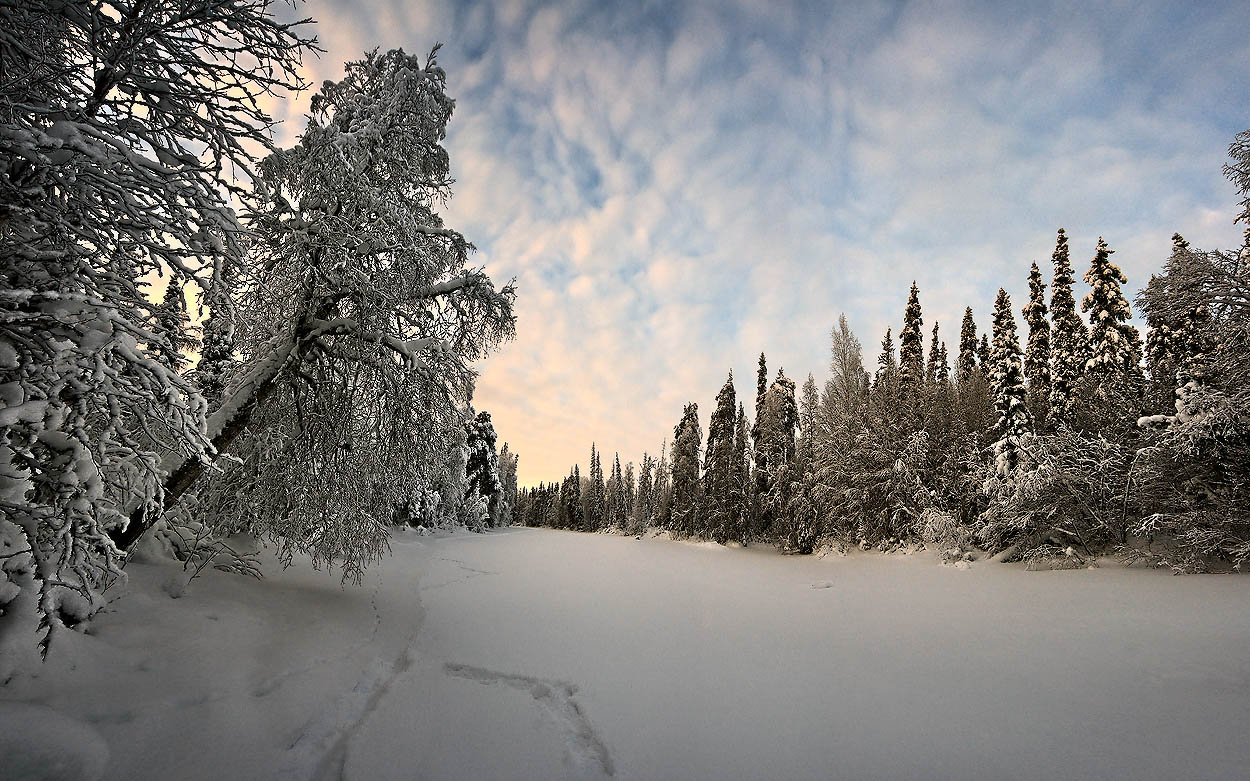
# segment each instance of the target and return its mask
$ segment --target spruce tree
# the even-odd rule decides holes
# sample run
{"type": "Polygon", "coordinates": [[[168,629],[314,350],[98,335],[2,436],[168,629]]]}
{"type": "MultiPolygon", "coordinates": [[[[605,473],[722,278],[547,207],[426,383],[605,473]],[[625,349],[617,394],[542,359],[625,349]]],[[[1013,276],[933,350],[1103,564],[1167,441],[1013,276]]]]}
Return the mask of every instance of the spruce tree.
{"type": "Polygon", "coordinates": [[[603,527],[606,521],[605,514],[606,505],[605,498],[605,488],[602,471],[600,456],[593,442],[586,488],[586,494],[583,498],[586,525],[589,530],[595,531],[603,527]]]}
{"type": "Polygon", "coordinates": [[[982,334],[977,351],[977,355],[980,372],[984,378],[988,380],[992,371],[992,351],[988,334],[982,334]]]}
{"type": "Polygon", "coordinates": [[[899,388],[903,398],[913,405],[917,401],[924,376],[924,364],[922,344],[922,327],[923,323],[917,285],[913,281],[904,315],[904,327],[900,334],[899,388]]]}
{"type": "Polygon", "coordinates": [[[744,545],[748,544],[750,527],[750,467],[747,457],[748,434],[744,408],[739,402],[737,412],[732,457],[732,490],[733,504],[731,512],[732,537],[744,545]]]}
{"type": "Polygon", "coordinates": [[[230,275],[224,273],[223,280],[208,301],[208,316],[202,324],[202,341],[200,358],[196,367],[193,378],[210,409],[217,409],[228,385],[231,373],[235,365],[235,329],[233,308],[225,293],[219,289],[230,284],[230,275]]]}
{"type": "Polygon", "coordinates": [[[1096,393],[1106,394],[1110,385],[1124,383],[1140,365],[1139,338],[1136,328],[1127,323],[1132,313],[1120,285],[1128,281],[1118,266],[1110,261],[1111,251],[1103,238],[1099,237],[1096,253],[1083,280],[1092,288],[1082,301],[1081,310],[1089,314],[1091,326],[1089,334],[1090,352],[1084,369],[1095,383],[1096,393]]]}
{"type": "Polygon", "coordinates": [[[965,383],[972,378],[976,369],[976,360],[977,342],[976,327],[973,317],[972,307],[966,307],[961,326],[960,345],[960,350],[956,369],[958,382],[965,383]]]}
{"type": "MultiPolygon", "coordinates": [[[[1145,312],[1148,329],[1145,347],[1145,354],[1149,375],[1148,410],[1157,413],[1169,413],[1174,409],[1175,392],[1178,387],[1177,374],[1186,355],[1185,324],[1165,308],[1150,305],[1153,298],[1162,298],[1167,295],[1165,279],[1153,275],[1138,300],[1145,312]]],[[[1190,261],[1189,243],[1178,233],[1174,233],[1171,256],[1168,263],[1173,266],[1190,261]]]]}
{"type": "Polygon", "coordinates": [[[752,428],[752,436],[755,447],[755,454],[754,473],[755,477],[753,497],[753,502],[758,508],[761,496],[768,491],[767,476],[767,469],[764,450],[761,446],[762,431],[760,430],[767,390],[767,369],[765,356],[762,351],[759,358],[757,377],[757,395],[755,409],[755,416],[752,428]]]}
{"type": "Polygon", "coordinates": [[[191,333],[190,319],[187,313],[182,284],[171,275],[163,299],[156,313],[156,334],[162,337],[162,342],[155,350],[165,364],[176,371],[181,372],[190,362],[185,353],[197,346],[198,342],[191,333]]]}
{"type": "Polygon", "coordinates": [[[736,395],[731,371],[728,378],[717,395],[716,404],[709,423],[704,465],[703,483],[707,506],[706,521],[710,535],[719,543],[726,543],[733,533],[735,469],[733,464],[736,415],[736,395]]]}
{"type": "Polygon", "coordinates": [[[877,362],[878,368],[873,381],[874,388],[879,387],[885,384],[892,388],[897,388],[898,382],[898,365],[896,361],[891,329],[887,327],[887,331],[881,343],[881,350],[877,362]]]}
{"type": "Polygon", "coordinates": [[[672,459],[672,488],[671,529],[678,536],[687,537],[695,533],[702,503],[702,490],[699,459],[702,435],[698,417],[697,403],[686,404],[681,420],[674,430],[674,443],[672,459]]]}
{"type": "Polygon", "coordinates": [[[1068,423],[1077,386],[1083,376],[1088,349],[1088,333],[1077,312],[1073,289],[1074,280],[1065,230],[1059,228],[1057,236],[1056,248],[1052,254],[1053,274],[1050,311],[1053,329],[1052,335],[1050,380],[1051,386],[1048,408],[1049,420],[1055,425],[1068,423]]]}
{"type": "Polygon", "coordinates": [[[1036,420],[1044,422],[1050,394],[1050,326],[1047,316],[1048,310],[1045,300],[1045,285],[1038,265],[1035,261],[1031,267],[1029,278],[1030,300],[1022,309],[1029,331],[1024,363],[1024,369],[1028,384],[1028,401],[1030,411],[1036,420]]]}
{"type": "Polygon", "coordinates": [[[763,507],[760,520],[761,532],[770,530],[785,510],[785,502],[789,486],[786,482],[788,469],[794,457],[796,446],[795,430],[799,424],[794,382],[779,369],[778,375],[767,391],[760,427],[762,432],[760,445],[766,452],[765,462],[768,470],[769,493],[763,507]]]}
{"type": "Polygon", "coordinates": [[[1020,460],[1022,438],[1031,431],[1032,423],[1026,404],[1027,393],[1015,321],[1007,291],[1000,288],[996,301],[993,325],[994,343],[992,358],[991,384],[993,389],[994,406],[998,416],[993,431],[996,440],[993,448],[996,470],[1000,476],[1006,477],[1012,475],[1020,460]]]}
{"type": "Polygon", "coordinates": [[[572,474],[569,479],[570,485],[567,498],[567,516],[569,528],[582,531],[587,531],[586,520],[583,507],[580,469],[578,465],[574,465],[572,474]]]}
{"type": "Polygon", "coordinates": [[[938,382],[941,343],[939,337],[939,323],[935,321],[933,329],[928,358],[925,371],[925,383],[931,388],[936,386],[938,382]]]}

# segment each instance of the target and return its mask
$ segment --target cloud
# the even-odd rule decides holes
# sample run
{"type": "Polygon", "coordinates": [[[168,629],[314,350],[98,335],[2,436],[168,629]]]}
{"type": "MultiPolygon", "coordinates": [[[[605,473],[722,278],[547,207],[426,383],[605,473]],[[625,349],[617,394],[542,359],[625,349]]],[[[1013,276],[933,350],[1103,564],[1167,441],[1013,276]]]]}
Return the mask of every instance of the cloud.
{"type": "MultiPolygon", "coordinates": [[[[772,3],[408,2],[317,0],[300,9],[318,19],[325,55],[308,66],[313,83],[340,75],[342,62],[375,45],[424,52],[438,39],[457,106],[447,141],[458,191],[445,216],[479,246],[478,259],[496,279],[518,279],[519,338],[483,363],[476,399],[520,458],[521,483],[557,479],[588,456],[591,441],[634,462],[670,435],[685,401],[699,401],[704,419],[729,369],[750,411],[758,352],[799,381],[810,371],[824,375],[829,329],[844,310],[872,362],[886,326],[898,330],[909,284],[918,281],[927,331],[936,319],[953,346],[965,305],[987,326],[995,290],[1002,284],[1022,306],[1029,262],[1048,260],[1057,226],[1068,228],[1078,268],[1092,255],[1097,235],[1106,236],[1135,288],[1163,261],[1174,229],[1199,246],[1227,246],[1240,239],[1232,220],[1234,192],[1219,174],[1226,145],[1241,125],[1250,58],[1240,40],[1250,9],[1223,5],[1188,13],[1165,4],[1086,9],[1085,4],[772,3]]],[[[283,109],[292,118],[308,104],[306,95],[283,109]]]]}

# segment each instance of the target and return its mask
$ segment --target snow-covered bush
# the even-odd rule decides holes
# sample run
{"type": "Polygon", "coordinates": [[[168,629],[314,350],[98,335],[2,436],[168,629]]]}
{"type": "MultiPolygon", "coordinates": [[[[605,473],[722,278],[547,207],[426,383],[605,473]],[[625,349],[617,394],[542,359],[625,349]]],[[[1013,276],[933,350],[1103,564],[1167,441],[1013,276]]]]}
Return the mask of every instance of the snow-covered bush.
{"type": "Polygon", "coordinates": [[[1074,546],[1087,556],[1124,541],[1135,512],[1126,495],[1132,452],[1098,436],[1086,435],[1064,428],[1054,435],[1027,437],[1021,444],[1022,459],[1013,474],[1005,477],[993,470],[982,485],[989,502],[977,521],[976,540],[989,551],[1001,551],[1014,546],[1019,556],[1044,543],[1074,546]]]}

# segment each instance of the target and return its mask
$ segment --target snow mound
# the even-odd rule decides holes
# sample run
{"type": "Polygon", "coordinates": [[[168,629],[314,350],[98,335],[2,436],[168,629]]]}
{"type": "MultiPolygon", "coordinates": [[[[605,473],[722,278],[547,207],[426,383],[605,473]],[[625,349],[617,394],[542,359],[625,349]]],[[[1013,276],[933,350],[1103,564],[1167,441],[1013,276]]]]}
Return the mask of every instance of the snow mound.
{"type": "Polygon", "coordinates": [[[108,745],[97,731],[89,725],[45,706],[0,701],[0,756],[4,768],[0,775],[7,781],[46,781],[96,779],[101,777],[109,759],[108,745]]]}

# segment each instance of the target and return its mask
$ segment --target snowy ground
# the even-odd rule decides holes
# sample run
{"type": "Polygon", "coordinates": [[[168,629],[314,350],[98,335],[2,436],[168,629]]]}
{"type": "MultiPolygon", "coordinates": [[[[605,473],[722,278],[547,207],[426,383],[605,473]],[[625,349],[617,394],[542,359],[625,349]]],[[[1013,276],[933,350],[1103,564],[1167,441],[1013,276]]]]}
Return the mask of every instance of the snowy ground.
{"type": "Polygon", "coordinates": [[[396,538],[393,556],[371,571],[363,587],[341,589],[336,578],[299,566],[257,582],[217,572],[203,575],[176,601],[162,587],[180,570],[172,564],[133,564],[128,594],[85,635],[59,645],[41,674],[0,688],[0,776],[80,778],[337,778],[524,779],[617,777],[634,779],[869,778],[1246,777],[1250,761],[1250,579],[1244,576],[1171,577],[1165,573],[1107,567],[1090,571],[1027,572],[1010,565],[976,564],[965,570],[939,566],[931,556],[782,557],[770,551],[515,528],[484,535],[396,538]]]}

